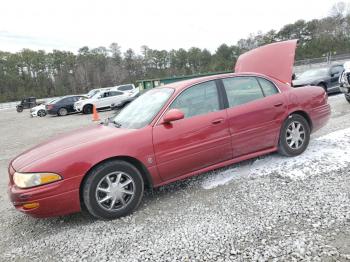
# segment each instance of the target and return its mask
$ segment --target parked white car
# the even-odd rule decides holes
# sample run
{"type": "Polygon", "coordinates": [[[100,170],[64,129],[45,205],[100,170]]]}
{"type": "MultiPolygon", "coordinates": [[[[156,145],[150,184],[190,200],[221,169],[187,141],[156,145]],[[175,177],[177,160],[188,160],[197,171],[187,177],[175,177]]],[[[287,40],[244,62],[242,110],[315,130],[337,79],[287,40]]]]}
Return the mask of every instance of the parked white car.
{"type": "Polygon", "coordinates": [[[37,116],[42,117],[46,116],[47,113],[46,108],[46,104],[48,104],[52,103],[57,99],[53,99],[46,103],[42,104],[41,104],[30,109],[30,113],[31,117],[35,117],[37,116]]]}
{"type": "Polygon", "coordinates": [[[95,105],[97,109],[101,109],[110,108],[113,106],[122,106],[127,100],[130,96],[130,94],[128,93],[123,92],[114,90],[106,90],[104,91],[100,91],[90,98],[83,100],[74,103],[74,108],[77,112],[81,112],[85,114],[89,114],[92,113],[93,109],[93,105],[95,105]]]}

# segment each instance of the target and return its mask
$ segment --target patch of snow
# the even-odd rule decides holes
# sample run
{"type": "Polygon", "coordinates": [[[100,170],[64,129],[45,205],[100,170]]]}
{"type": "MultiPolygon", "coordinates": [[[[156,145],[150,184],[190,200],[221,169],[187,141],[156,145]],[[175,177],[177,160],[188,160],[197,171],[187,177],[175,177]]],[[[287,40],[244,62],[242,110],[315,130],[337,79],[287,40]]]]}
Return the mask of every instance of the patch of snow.
{"type": "Polygon", "coordinates": [[[343,93],[339,93],[339,94],[329,96],[328,99],[330,101],[341,99],[344,99],[344,94],[343,93]]]}
{"type": "Polygon", "coordinates": [[[293,180],[304,179],[311,175],[315,175],[332,171],[345,167],[350,163],[350,128],[339,130],[310,141],[310,143],[306,151],[301,155],[294,157],[285,157],[278,154],[273,154],[257,160],[250,165],[232,168],[221,172],[215,173],[202,182],[202,187],[205,189],[211,189],[221,185],[224,185],[237,178],[253,176],[262,176],[272,174],[282,177],[286,177],[293,180]]]}

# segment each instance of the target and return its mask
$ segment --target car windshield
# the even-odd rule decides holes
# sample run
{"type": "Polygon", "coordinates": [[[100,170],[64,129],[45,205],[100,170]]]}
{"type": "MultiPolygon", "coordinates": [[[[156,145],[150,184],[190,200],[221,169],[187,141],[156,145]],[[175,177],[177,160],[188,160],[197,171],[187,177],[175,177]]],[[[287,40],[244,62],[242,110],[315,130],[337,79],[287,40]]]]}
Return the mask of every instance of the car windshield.
{"type": "Polygon", "coordinates": [[[45,104],[51,104],[55,102],[56,100],[57,99],[52,99],[54,100],[51,100],[45,104]]]}
{"type": "Polygon", "coordinates": [[[96,91],[96,93],[92,96],[88,97],[90,98],[97,99],[99,96],[100,98],[101,92],[102,91],[96,91]]]}
{"type": "Polygon", "coordinates": [[[299,76],[298,79],[309,78],[314,77],[323,76],[327,75],[328,69],[326,68],[322,68],[320,69],[314,69],[306,71],[299,76]]]}
{"type": "Polygon", "coordinates": [[[87,97],[91,98],[92,97],[96,95],[96,94],[100,92],[99,90],[92,90],[87,93],[87,97]]]}
{"type": "Polygon", "coordinates": [[[158,89],[153,89],[145,93],[139,97],[122,110],[112,121],[118,127],[124,128],[135,129],[141,128],[145,126],[151,122],[155,116],[164,105],[174,91],[172,88],[162,88],[158,89]]]}

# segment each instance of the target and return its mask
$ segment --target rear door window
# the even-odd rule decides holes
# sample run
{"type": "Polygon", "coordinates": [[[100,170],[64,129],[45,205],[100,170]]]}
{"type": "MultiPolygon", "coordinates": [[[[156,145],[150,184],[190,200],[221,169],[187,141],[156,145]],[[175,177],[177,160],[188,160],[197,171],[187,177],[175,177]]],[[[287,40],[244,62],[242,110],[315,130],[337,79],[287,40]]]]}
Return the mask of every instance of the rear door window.
{"type": "Polygon", "coordinates": [[[229,107],[233,107],[251,102],[258,99],[264,98],[264,96],[261,88],[255,77],[235,77],[231,78],[222,79],[228,100],[229,104],[229,107]]]}
{"type": "Polygon", "coordinates": [[[118,89],[118,90],[123,91],[132,90],[133,88],[133,86],[131,85],[123,85],[125,86],[120,86],[118,89]]]}

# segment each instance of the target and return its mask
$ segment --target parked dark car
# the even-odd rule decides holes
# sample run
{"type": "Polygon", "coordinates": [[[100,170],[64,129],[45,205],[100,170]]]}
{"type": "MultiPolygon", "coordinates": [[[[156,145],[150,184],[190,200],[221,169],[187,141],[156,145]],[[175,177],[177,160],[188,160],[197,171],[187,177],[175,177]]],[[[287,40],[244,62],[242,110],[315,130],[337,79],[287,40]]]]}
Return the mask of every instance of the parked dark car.
{"type": "Polygon", "coordinates": [[[46,110],[48,114],[53,115],[64,116],[70,113],[75,112],[74,107],[74,103],[80,100],[88,98],[85,96],[80,95],[76,95],[74,96],[67,96],[60,98],[56,100],[52,103],[46,105],[46,110]]]}
{"type": "Polygon", "coordinates": [[[304,86],[308,85],[319,86],[323,87],[327,93],[339,92],[339,84],[338,82],[340,74],[342,73],[344,69],[342,64],[334,64],[327,67],[307,70],[297,77],[293,82],[293,86],[296,87],[304,86]]]}
{"type": "Polygon", "coordinates": [[[22,109],[27,109],[35,107],[36,106],[40,104],[36,102],[36,98],[34,97],[26,97],[28,98],[23,98],[20,103],[20,104],[16,106],[16,107],[17,112],[21,112],[24,110],[22,109]]]}

